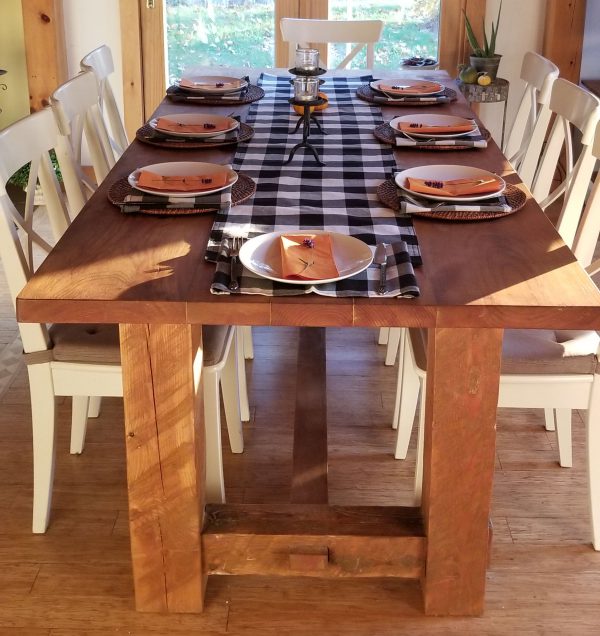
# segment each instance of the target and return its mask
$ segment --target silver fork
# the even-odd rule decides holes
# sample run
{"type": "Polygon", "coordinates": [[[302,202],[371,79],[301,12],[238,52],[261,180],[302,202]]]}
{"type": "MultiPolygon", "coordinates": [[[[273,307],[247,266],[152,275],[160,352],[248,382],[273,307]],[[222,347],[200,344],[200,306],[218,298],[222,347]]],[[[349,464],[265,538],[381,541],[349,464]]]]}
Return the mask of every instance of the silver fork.
{"type": "Polygon", "coordinates": [[[230,291],[235,291],[239,290],[239,281],[243,267],[239,259],[239,253],[244,241],[241,236],[232,236],[232,245],[230,253],[230,281],[228,287],[230,291]]]}
{"type": "Polygon", "coordinates": [[[419,200],[408,194],[403,190],[401,196],[417,206],[432,209],[432,210],[448,204],[449,203],[445,201],[435,204],[431,204],[431,201],[423,199],[419,200]]]}

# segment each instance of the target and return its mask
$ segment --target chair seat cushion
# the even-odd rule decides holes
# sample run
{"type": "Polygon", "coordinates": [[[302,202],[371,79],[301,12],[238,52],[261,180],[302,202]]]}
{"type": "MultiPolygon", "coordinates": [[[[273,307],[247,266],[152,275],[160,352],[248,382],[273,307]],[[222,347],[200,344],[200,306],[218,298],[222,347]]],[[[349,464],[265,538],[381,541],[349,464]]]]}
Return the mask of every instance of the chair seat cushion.
{"type": "Polygon", "coordinates": [[[58,361],[99,364],[120,364],[119,332],[116,324],[54,324],[49,328],[49,333],[53,346],[53,359],[58,361]]]}
{"type": "MultiPolygon", "coordinates": [[[[120,364],[120,351],[118,326],[111,324],[53,324],[49,330],[50,337],[53,344],[52,355],[53,359],[58,361],[97,364],[120,364]]],[[[203,363],[204,367],[216,365],[224,358],[232,327],[217,325],[215,326],[203,326],[203,363]]]]}
{"type": "MultiPolygon", "coordinates": [[[[505,330],[503,342],[501,374],[509,375],[588,374],[600,372],[596,353],[600,343],[600,337],[593,331],[519,330],[505,330]]],[[[419,368],[426,370],[427,331],[423,329],[410,329],[409,332],[416,363],[419,368]]]]}
{"type": "Polygon", "coordinates": [[[597,352],[600,339],[595,331],[516,330],[515,330],[506,330],[504,335],[501,374],[591,374],[596,372],[598,368],[597,352]]]}

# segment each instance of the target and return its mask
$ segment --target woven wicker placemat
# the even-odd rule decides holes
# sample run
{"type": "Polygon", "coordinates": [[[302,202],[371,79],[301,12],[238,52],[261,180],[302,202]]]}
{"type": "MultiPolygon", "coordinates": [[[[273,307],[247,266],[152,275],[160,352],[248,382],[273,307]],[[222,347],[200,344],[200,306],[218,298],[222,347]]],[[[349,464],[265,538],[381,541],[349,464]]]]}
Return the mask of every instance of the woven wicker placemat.
{"type": "MultiPolygon", "coordinates": [[[[244,174],[238,173],[238,179],[232,187],[231,194],[232,198],[231,205],[235,206],[249,199],[256,192],[256,184],[253,179],[244,174]]],[[[117,206],[123,205],[125,197],[132,194],[140,194],[140,191],[136,190],[128,183],[127,178],[122,178],[115,182],[110,188],[108,194],[108,198],[111,203],[117,206]]],[[[200,209],[202,210],[185,208],[175,209],[155,209],[145,208],[140,210],[138,213],[152,215],[187,215],[209,213],[216,212],[218,208],[200,209]]]]}
{"type": "Polygon", "coordinates": [[[247,91],[241,95],[239,99],[226,99],[193,93],[187,92],[176,86],[170,86],[167,90],[166,96],[173,102],[194,103],[201,105],[214,105],[218,106],[239,105],[251,103],[264,97],[265,93],[263,89],[254,85],[249,85],[247,91]]]}
{"type": "Polygon", "coordinates": [[[167,148],[192,149],[209,148],[228,145],[249,141],[254,135],[254,129],[250,126],[244,123],[240,123],[238,137],[234,139],[229,139],[217,141],[211,141],[208,139],[201,141],[197,139],[180,137],[178,138],[169,137],[165,138],[160,134],[157,136],[154,128],[148,124],[146,124],[136,131],[136,138],[140,141],[155,146],[167,148]]]}
{"type": "MultiPolygon", "coordinates": [[[[373,134],[379,141],[390,144],[396,147],[395,141],[396,137],[396,131],[391,127],[389,123],[385,123],[378,126],[373,130],[373,134]]],[[[476,150],[478,149],[468,146],[459,146],[451,145],[447,146],[433,145],[421,145],[417,146],[401,146],[410,149],[442,151],[455,150],[476,150]]],[[[479,129],[483,138],[487,141],[491,138],[491,134],[487,129],[480,125],[479,129]]]]}
{"type": "MultiPolygon", "coordinates": [[[[472,211],[439,211],[413,212],[410,216],[419,216],[448,221],[466,221],[491,220],[512,214],[519,210],[525,205],[527,198],[525,192],[515,185],[507,184],[502,194],[505,198],[507,203],[512,208],[508,211],[500,211],[496,212],[476,210],[472,211]]],[[[400,211],[400,204],[398,196],[398,187],[393,178],[389,179],[379,185],[377,189],[377,194],[381,202],[395,211],[400,211]]]]}
{"type": "Polygon", "coordinates": [[[448,101],[455,101],[457,98],[457,93],[453,89],[447,88],[436,96],[440,97],[446,97],[447,101],[440,102],[434,101],[423,101],[411,100],[404,102],[391,99],[387,99],[384,103],[381,98],[385,99],[385,95],[382,94],[375,91],[367,84],[366,84],[359,87],[356,92],[358,97],[368,102],[383,105],[406,107],[407,106],[421,107],[424,106],[433,106],[445,103],[448,101]],[[374,100],[376,96],[379,100],[374,100]]]}

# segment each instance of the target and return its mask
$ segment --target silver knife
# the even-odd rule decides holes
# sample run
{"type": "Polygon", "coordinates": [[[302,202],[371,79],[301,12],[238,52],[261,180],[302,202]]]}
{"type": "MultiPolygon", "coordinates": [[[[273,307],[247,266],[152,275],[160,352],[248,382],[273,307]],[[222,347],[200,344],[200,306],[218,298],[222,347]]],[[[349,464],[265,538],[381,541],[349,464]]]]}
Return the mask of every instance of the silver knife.
{"type": "Polygon", "coordinates": [[[376,246],[374,257],[374,262],[380,266],[380,278],[378,290],[377,289],[378,294],[386,294],[386,285],[387,281],[386,277],[387,267],[386,243],[381,243],[376,246]]]}
{"type": "Polygon", "coordinates": [[[243,272],[243,265],[239,259],[239,256],[233,256],[231,260],[231,276],[229,286],[228,286],[231,291],[237,291],[239,288],[239,283],[241,276],[243,272]]]}

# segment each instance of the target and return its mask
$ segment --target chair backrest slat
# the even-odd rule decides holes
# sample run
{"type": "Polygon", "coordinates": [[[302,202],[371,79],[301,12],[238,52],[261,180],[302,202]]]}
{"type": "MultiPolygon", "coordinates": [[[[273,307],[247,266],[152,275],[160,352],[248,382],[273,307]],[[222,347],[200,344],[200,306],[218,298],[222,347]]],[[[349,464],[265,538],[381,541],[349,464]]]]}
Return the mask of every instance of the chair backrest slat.
{"type": "Polygon", "coordinates": [[[319,44],[336,43],[346,43],[355,45],[345,58],[336,68],[346,68],[347,64],[366,46],[367,68],[373,68],[374,62],[374,44],[379,41],[383,28],[383,22],[379,20],[329,20],[286,18],[282,18],[280,24],[283,40],[289,43],[289,55],[288,64],[292,66],[295,64],[295,52],[298,47],[308,47],[319,44]]]}

